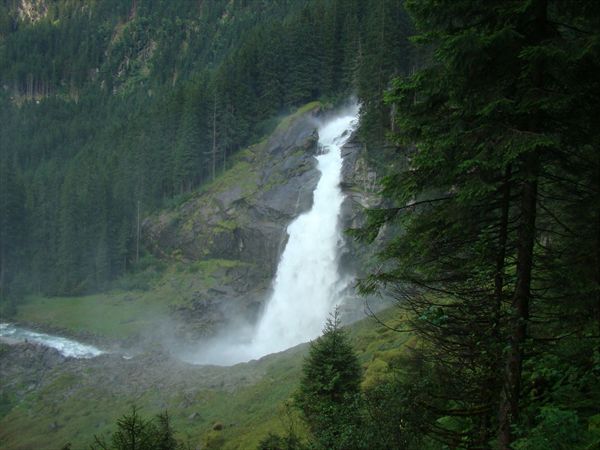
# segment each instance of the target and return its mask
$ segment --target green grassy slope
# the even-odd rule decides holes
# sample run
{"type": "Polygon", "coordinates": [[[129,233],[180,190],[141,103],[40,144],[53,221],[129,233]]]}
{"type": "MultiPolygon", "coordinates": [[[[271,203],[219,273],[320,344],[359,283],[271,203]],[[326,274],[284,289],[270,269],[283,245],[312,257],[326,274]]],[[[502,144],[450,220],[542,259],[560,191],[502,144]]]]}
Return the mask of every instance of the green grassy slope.
{"type": "MultiPolygon", "coordinates": [[[[301,434],[302,428],[294,413],[285,406],[297,386],[307,346],[303,345],[279,354],[271,355],[261,360],[226,368],[189,366],[161,354],[145,354],[128,361],[115,356],[86,361],[67,361],[48,369],[41,375],[37,363],[27,359],[22,372],[13,380],[8,395],[1,395],[0,441],[5,449],[52,449],[71,441],[73,448],[85,448],[95,434],[104,435],[111,431],[116,418],[128,412],[132,403],[141,408],[142,415],[151,416],[167,408],[172,418],[179,438],[204,448],[243,449],[253,448],[268,431],[284,431],[292,420],[301,434]],[[21,398],[15,394],[25,392],[21,398]]],[[[395,332],[368,318],[348,328],[353,343],[365,370],[367,383],[375,377],[385,376],[386,363],[405,348],[408,337],[395,332]]],[[[387,324],[393,323],[395,312],[390,310],[383,316],[387,324]]],[[[16,351],[5,346],[0,348],[4,353],[16,351]]]]}
{"type": "Polygon", "coordinates": [[[174,308],[188,303],[192,297],[193,293],[210,287],[215,281],[216,277],[221,277],[221,271],[239,263],[238,261],[218,260],[206,260],[191,264],[173,263],[159,271],[148,271],[121,279],[115,288],[106,292],[92,295],[65,297],[53,297],[31,296],[18,306],[14,320],[20,323],[29,324],[48,330],[57,330],[72,336],[90,339],[95,342],[108,343],[127,341],[133,341],[152,334],[160,324],[164,322],[174,308]]]}

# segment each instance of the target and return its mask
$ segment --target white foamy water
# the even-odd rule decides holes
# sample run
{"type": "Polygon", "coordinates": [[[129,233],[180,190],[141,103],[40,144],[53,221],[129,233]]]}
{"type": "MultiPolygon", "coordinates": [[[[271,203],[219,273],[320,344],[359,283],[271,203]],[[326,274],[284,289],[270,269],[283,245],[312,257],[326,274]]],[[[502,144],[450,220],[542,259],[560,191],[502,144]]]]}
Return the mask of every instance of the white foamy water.
{"type": "Polygon", "coordinates": [[[209,343],[196,355],[190,359],[197,363],[227,365],[258,358],[268,354],[278,352],[318,337],[330,312],[341,300],[341,293],[347,287],[349,280],[342,278],[338,270],[338,258],[343,241],[342,233],[339,226],[339,216],[344,197],[340,187],[342,163],[341,149],[356,127],[358,119],[358,105],[319,126],[319,144],[323,152],[317,159],[321,177],[315,190],[312,209],[299,217],[288,226],[289,239],[280,260],[273,286],[273,293],[267,304],[262,317],[250,341],[234,336],[209,343]]]}
{"type": "Polygon", "coordinates": [[[36,332],[19,327],[9,323],[0,323],[0,338],[5,338],[11,341],[18,342],[32,342],[56,349],[65,357],[82,358],[92,358],[104,353],[104,352],[93,346],[87,345],[65,338],[36,332]]]}

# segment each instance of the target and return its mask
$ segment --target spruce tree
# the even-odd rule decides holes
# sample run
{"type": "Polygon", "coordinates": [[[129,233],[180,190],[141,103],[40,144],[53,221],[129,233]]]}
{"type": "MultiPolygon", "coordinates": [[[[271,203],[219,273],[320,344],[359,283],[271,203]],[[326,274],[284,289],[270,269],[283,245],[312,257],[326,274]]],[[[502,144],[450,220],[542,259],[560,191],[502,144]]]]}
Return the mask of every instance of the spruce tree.
{"type": "MultiPolygon", "coordinates": [[[[589,118],[598,116],[598,84],[587,77],[587,70],[598,72],[597,31],[597,8],[592,2],[572,3],[534,0],[527,2],[410,1],[406,3],[419,31],[419,42],[427,44],[422,53],[434,52],[425,67],[407,79],[397,80],[387,98],[396,110],[397,167],[409,167],[406,171],[392,173],[384,183],[384,192],[394,207],[372,212],[372,238],[384,223],[394,222],[402,228],[381,254],[385,262],[380,271],[362,284],[365,290],[386,286],[413,315],[412,324],[424,343],[421,356],[432,364],[432,376],[440,382],[431,384],[429,399],[420,405],[435,414],[427,433],[453,446],[486,447],[496,432],[501,449],[509,448],[523,408],[523,373],[526,357],[552,334],[552,301],[563,288],[549,274],[551,257],[560,259],[569,253],[563,243],[572,223],[587,235],[570,237],[571,241],[594,243],[598,238],[571,214],[566,221],[565,208],[597,196],[597,160],[586,151],[599,141],[589,118]],[[580,167],[582,186],[564,170],[580,167]]],[[[587,289],[569,282],[578,294],[572,300],[592,308],[598,258],[592,251],[581,248],[593,270],[584,269],[587,289]]],[[[591,208],[585,215],[595,222],[597,208],[591,208]]],[[[575,323],[566,326],[574,333],[575,323]]]]}
{"type": "Polygon", "coordinates": [[[295,396],[295,401],[312,433],[319,448],[332,449],[360,448],[360,395],[361,369],[356,355],[344,331],[340,325],[339,314],[337,310],[327,321],[321,337],[311,343],[309,354],[303,365],[303,373],[299,389],[295,396]]]}
{"type": "Polygon", "coordinates": [[[15,172],[15,166],[2,159],[0,163],[0,302],[10,295],[10,284],[18,269],[20,253],[23,244],[22,240],[25,235],[25,211],[24,204],[25,200],[23,187],[15,172]]]}

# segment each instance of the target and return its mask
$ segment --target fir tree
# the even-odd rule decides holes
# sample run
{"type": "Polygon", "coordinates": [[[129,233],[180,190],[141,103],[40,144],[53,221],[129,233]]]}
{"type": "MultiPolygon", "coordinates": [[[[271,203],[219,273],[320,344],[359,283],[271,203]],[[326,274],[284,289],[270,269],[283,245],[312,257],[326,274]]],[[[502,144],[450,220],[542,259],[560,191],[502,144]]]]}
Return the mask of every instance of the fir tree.
{"type": "Polygon", "coordinates": [[[10,295],[10,285],[13,278],[18,271],[19,259],[25,233],[25,201],[23,187],[15,172],[14,166],[10,165],[4,160],[0,160],[0,300],[3,300],[10,295]]]}
{"type": "Polygon", "coordinates": [[[333,449],[360,448],[360,395],[361,369],[357,358],[345,333],[340,325],[338,310],[328,320],[323,331],[323,335],[311,344],[309,355],[303,366],[303,373],[299,389],[295,396],[295,401],[320,448],[333,449]]]}
{"type": "MultiPolygon", "coordinates": [[[[576,221],[574,215],[565,221],[565,208],[598,194],[595,175],[598,162],[586,152],[598,139],[588,126],[590,117],[596,117],[598,85],[583,74],[582,66],[598,71],[595,30],[596,14],[585,20],[580,11],[595,11],[591,2],[567,5],[556,2],[538,0],[527,2],[406,2],[421,34],[419,40],[435,51],[427,65],[410,78],[396,81],[388,99],[396,109],[398,166],[411,169],[391,174],[385,182],[384,192],[396,207],[373,212],[371,234],[390,221],[403,227],[383,252],[384,268],[362,285],[366,290],[386,284],[413,316],[412,324],[425,343],[421,356],[432,364],[429,399],[420,405],[435,416],[427,432],[452,446],[487,446],[496,432],[501,448],[509,448],[514,438],[512,432],[523,419],[523,372],[527,355],[535,348],[541,352],[554,328],[550,319],[556,293],[563,291],[561,283],[549,277],[551,255],[559,258],[567,253],[562,245],[576,221]],[[580,166],[583,193],[562,170],[580,166]],[[578,164],[583,158],[588,162],[586,169],[578,164]]],[[[593,291],[572,285],[579,305],[591,305],[593,291]]],[[[580,227],[587,232],[585,239],[568,237],[582,242],[597,242],[590,228],[580,227]]],[[[582,249],[591,265],[598,268],[597,256],[582,249]]],[[[597,283],[586,269],[587,287],[597,283]]],[[[585,214],[593,221],[597,207],[585,214]]],[[[579,326],[565,323],[572,333],[579,326]]]]}

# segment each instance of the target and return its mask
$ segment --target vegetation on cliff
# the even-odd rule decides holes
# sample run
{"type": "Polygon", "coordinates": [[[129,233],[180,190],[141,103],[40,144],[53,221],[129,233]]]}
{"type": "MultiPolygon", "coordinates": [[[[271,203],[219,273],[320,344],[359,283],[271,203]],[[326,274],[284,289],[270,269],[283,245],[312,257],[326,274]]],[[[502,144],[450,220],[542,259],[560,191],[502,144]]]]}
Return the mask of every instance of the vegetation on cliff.
{"type": "MultiPolygon", "coordinates": [[[[407,70],[406,34],[409,29],[399,0],[372,1],[326,0],[267,2],[257,0],[240,2],[136,1],[69,2],[2,2],[3,21],[0,25],[0,170],[2,182],[11,186],[1,191],[3,234],[0,243],[0,295],[4,301],[19,299],[25,292],[70,295],[105,289],[107,282],[132,269],[144,252],[144,238],[138,246],[140,218],[211,180],[232,164],[232,155],[272,130],[277,116],[315,99],[338,99],[355,91],[364,104],[366,116],[385,118],[382,96],[389,77],[407,70]]],[[[371,133],[383,137],[383,123],[372,119],[371,133]]]]}
{"type": "MultiPolygon", "coordinates": [[[[336,448],[590,450],[600,446],[600,109],[600,6],[597,1],[521,0],[350,0],[174,2],[47,2],[43,1],[0,4],[0,180],[0,300],[10,307],[28,292],[71,295],[105,289],[113,279],[140,271],[145,251],[140,219],[184,199],[196,206],[194,191],[216,194],[228,176],[243,177],[255,155],[251,147],[275,128],[277,117],[313,100],[334,101],[354,92],[362,103],[360,138],[369,162],[384,171],[382,208],[370,210],[368,224],[354,233],[365,240],[385,242],[376,271],[361,282],[363,293],[383,293],[397,298],[402,322],[378,328],[374,335],[348,341],[333,322],[312,348],[298,389],[294,380],[302,377],[300,358],[288,355],[222,371],[205,368],[202,390],[188,379],[194,369],[145,354],[142,364],[117,362],[124,372],[107,372],[100,362],[55,369],[31,391],[29,380],[5,365],[13,391],[2,395],[3,438],[16,448],[38,444],[39,436],[22,437],[22,429],[54,431],[54,438],[88,438],[95,427],[107,434],[106,416],[124,412],[130,391],[153,410],[174,409],[173,422],[190,439],[215,449],[260,445],[264,448],[336,448]],[[293,396],[305,423],[299,429],[278,422],[275,409],[293,396]],[[166,386],[165,372],[180,384],[174,397],[126,383],[129,376],[142,386],[166,386]],[[407,37],[414,26],[418,33],[411,48],[407,37]],[[366,357],[363,379],[356,363],[366,357]],[[397,350],[410,337],[411,347],[397,350]],[[275,361],[258,375],[254,370],[275,361]]],[[[188,231],[203,221],[174,208],[155,215],[173,223],[183,218],[188,231]]],[[[236,214],[215,214],[217,228],[228,238],[240,225],[236,214]]],[[[142,294],[141,309],[158,304],[152,295],[142,294]]],[[[254,196],[253,187],[241,182],[240,196],[254,196]]],[[[165,259],[190,261],[175,249],[165,259]]],[[[30,307],[44,310],[39,296],[30,307]]],[[[13,348],[4,351],[20,361],[13,348]]]]}

